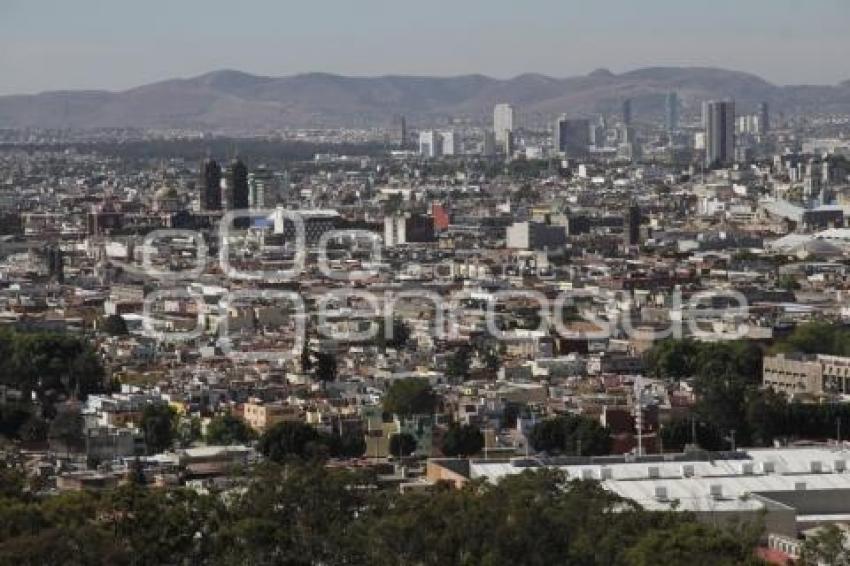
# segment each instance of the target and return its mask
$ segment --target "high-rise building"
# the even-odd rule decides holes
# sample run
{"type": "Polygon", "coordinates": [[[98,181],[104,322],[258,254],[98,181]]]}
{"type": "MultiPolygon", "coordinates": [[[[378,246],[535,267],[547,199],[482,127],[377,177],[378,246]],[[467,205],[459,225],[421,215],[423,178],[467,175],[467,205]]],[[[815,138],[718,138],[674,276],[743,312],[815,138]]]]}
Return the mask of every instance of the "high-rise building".
{"type": "Polygon", "coordinates": [[[390,141],[391,145],[397,148],[404,149],[407,145],[407,129],[405,116],[401,115],[395,115],[393,117],[390,135],[390,141]]]}
{"type": "Polygon", "coordinates": [[[213,210],[221,210],[222,206],[221,181],[222,175],[221,168],[215,160],[211,159],[206,159],[201,166],[200,191],[200,197],[201,209],[206,211],[213,210]]]}
{"type": "Polygon", "coordinates": [[[61,284],[64,284],[64,253],[58,245],[51,245],[46,248],[46,262],[48,274],[51,281],[61,284]]]}
{"type": "Polygon", "coordinates": [[[709,167],[730,165],[734,161],[735,151],[735,105],[733,101],[709,101],[704,103],[703,112],[705,124],[706,142],[706,155],[705,164],[709,167]]]}
{"type": "Polygon", "coordinates": [[[442,151],[442,139],[439,132],[431,130],[421,131],[419,135],[419,154],[427,158],[435,158],[440,156],[442,151]]]}
{"type": "Polygon", "coordinates": [[[505,139],[509,133],[513,133],[514,125],[514,108],[509,104],[504,103],[495,105],[494,110],[493,128],[496,144],[500,147],[504,147],[505,139]]]}
{"type": "Polygon", "coordinates": [[[496,155],[496,144],[494,132],[490,130],[485,130],[482,143],[482,155],[487,157],[496,155]]]}
{"type": "Polygon", "coordinates": [[[387,247],[393,247],[409,243],[425,243],[434,241],[435,237],[435,222],[433,217],[420,214],[403,214],[400,213],[385,217],[384,224],[384,245],[387,247]]]}
{"type": "Polygon", "coordinates": [[[636,204],[632,204],[629,208],[624,223],[624,244],[627,246],[636,246],[640,244],[640,235],[641,213],[640,207],[636,204]]]}
{"type": "Polygon", "coordinates": [[[285,170],[277,174],[277,183],[279,194],[278,203],[282,203],[293,197],[293,187],[289,171],[285,170]]]}
{"type": "Polygon", "coordinates": [[[458,145],[458,137],[454,131],[445,131],[440,134],[442,138],[442,155],[447,156],[453,156],[460,153],[458,145]]]}
{"type": "Polygon", "coordinates": [[[632,103],[631,99],[625,99],[622,104],[622,123],[627,127],[631,125],[632,121],[632,103]]]}
{"type": "Polygon", "coordinates": [[[502,154],[509,157],[513,156],[514,150],[514,138],[512,132],[506,132],[500,148],[502,154]]]}
{"type": "Polygon", "coordinates": [[[604,128],[597,124],[591,124],[589,133],[590,139],[590,144],[595,147],[599,148],[605,146],[606,136],[606,132],[604,128]]]}
{"type": "Polygon", "coordinates": [[[679,102],[677,92],[669,92],[666,97],[665,102],[665,125],[667,130],[672,132],[678,130],[679,124],[679,102]]]}
{"type": "Polygon", "coordinates": [[[542,222],[528,221],[524,222],[517,222],[506,228],[506,247],[511,249],[534,250],[555,250],[561,247],[566,243],[567,237],[566,227],[561,225],[549,225],[542,222]]]}
{"type": "Polygon", "coordinates": [[[564,153],[568,157],[580,157],[587,155],[590,142],[590,122],[586,119],[568,119],[564,114],[556,120],[553,135],[553,144],[556,151],[564,153]]]}
{"type": "Polygon", "coordinates": [[[279,180],[270,169],[264,166],[260,166],[248,175],[249,195],[249,204],[251,208],[256,208],[273,207],[280,203],[282,200],[279,188],[279,180]]]}
{"type": "Polygon", "coordinates": [[[240,210],[241,209],[248,209],[250,205],[250,191],[248,181],[248,170],[244,163],[237,157],[232,163],[228,173],[228,183],[229,195],[228,204],[230,209],[240,210]]]}
{"type": "Polygon", "coordinates": [[[759,110],[758,114],[759,118],[759,133],[763,135],[769,133],[770,129],[769,112],[769,106],[767,102],[762,102],[759,106],[759,110]]]}

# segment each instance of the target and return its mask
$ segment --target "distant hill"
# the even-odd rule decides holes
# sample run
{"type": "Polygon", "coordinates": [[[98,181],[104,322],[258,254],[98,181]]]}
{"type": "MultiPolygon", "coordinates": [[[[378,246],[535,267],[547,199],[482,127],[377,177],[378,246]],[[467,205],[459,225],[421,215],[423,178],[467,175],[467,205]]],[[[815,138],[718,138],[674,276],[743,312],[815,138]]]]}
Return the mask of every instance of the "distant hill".
{"type": "Polygon", "coordinates": [[[677,90],[686,113],[697,114],[701,100],[716,98],[735,98],[740,112],[754,111],[757,102],[768,101],[774,110],[791,113],[822,112],[850,112],[850,80],[836,86],[776,86],[752,74],[713,68],[683,67],[653,67],[615,74],[603,68],[585,76],[559,79],[537,74],[526,74],[504,80],[478,75],[447,77],[389,76],[373,77],[351,77],[318,73],[281,77],[264,77],[230,70],[216,71],[193,78],[167,80],[119,92],[97,91],[60,91],[29,95],[0,96],[0,128],[48,127],[53,128],[133,127],[148,128],[189,128],[224,131],[266,130],[289,127],[376,126],[388,124],[393,113],[405,114],[412,123],[431,123],[450,116],[488,120],[494,104],[505,101],[515,104],[525,120],[540,123],[562,113],[581,116],[616,111],[624,98],[631,98],[636,119],[661,116],[667,91],[677,90]]]}

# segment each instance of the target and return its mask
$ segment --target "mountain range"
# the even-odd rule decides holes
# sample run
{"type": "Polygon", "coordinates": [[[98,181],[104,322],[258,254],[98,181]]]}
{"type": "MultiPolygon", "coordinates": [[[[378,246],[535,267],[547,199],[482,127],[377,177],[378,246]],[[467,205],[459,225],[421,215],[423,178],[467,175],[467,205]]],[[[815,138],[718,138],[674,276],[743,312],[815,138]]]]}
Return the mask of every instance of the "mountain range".
{"type": "Polygon", "coordinates": [[[259,76],[232,70],[216,71],[192,78],[166,80],[122,91],[56,91],[30,95],[0,96],[0,128],[101,128],[105,127],[180,128],[227,132],[265,131],[284,128],[349,126],[354,127],[387,126],[393,114],[404,114],[411,124],[435,124],[459,117],[481,122],[491,119],[493,105],[502,101],[514,104],[525,124],[544,124],[561,113],[584,116],[617,111],[624,99],[631,98],[635,120],[661,117],[667,92],[677,91],[684,115],[697,116],[702,99],[735,98],[738,113],[753,112],[760,101],[769,102],[772,111],[793,114],[821,113],[850,113],[850,80],[834,86],[777,86],[749,73],[703,67],[652,67],[616,74],[602,68],[582,77],[556,78],[538,74],[525,74],[505,80],[479,75],[447,77],[392,76],[358,77],[313,73],[282,77],[259,76]]]}

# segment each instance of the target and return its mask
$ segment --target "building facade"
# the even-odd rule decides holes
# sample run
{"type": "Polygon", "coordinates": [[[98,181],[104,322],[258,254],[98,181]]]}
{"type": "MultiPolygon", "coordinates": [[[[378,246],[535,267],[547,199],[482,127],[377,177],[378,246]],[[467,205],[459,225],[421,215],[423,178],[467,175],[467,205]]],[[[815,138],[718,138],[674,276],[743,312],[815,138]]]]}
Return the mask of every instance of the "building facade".
{"type": "Polygon", "coordinates": [[[507,136],[513,133],[514,127],[514,107],[509,104],[503,103],[495,105],[494,110],[493,129],[497,146],[504,147],[505,140],[507,136]]]}
{"type": "Polygon", "coordinates": [[[767,386],[790,395],[801,394],[817,395],[830,394],[850,394],[850,357],[819,355],[785,354],[781,353],[773,356],[766,356],[763,361],[763,385],[767,386]]]}
{"type": "Polygon", "coordinates": [[[590,122],[586,119],[569,119],[565,116],[561,116],[556,120],[554,129],[553,142],[555,151],[565,154],[568,157],[582,157],[587,155],[590,143],[590,122]]]}
{"type": "Polygon", "coordinates": [[[730,165],[734,162],[735,150],[735,105],[733,101],[710,101],[705,103],[703,112],[704,116],[706,140],[706,154],[705,163],[707,167],[722,167],[730,165]]]}

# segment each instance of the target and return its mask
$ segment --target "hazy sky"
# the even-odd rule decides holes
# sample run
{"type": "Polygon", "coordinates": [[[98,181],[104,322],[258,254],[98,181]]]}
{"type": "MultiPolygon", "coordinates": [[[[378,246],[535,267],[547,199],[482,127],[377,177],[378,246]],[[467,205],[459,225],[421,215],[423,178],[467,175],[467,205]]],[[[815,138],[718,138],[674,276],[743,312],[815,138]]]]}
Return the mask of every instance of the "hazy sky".
{"type": "Polygon", "coordinates": [[[362,75],[393,74],[451,75],[476,72],[504,78],[525,72],[539,72],[560,77],[582,74],[603,66],[615,72],[651,65],[690,65],[717,66],[753,72],[779,84],[833,84],[850,78],[850,0],[417,0],[203,0],[0,0],[0,94],[83,88],[123,89],[166,78],[191,76],[225,67],[274,76],[314,71],[362,75]]]}

